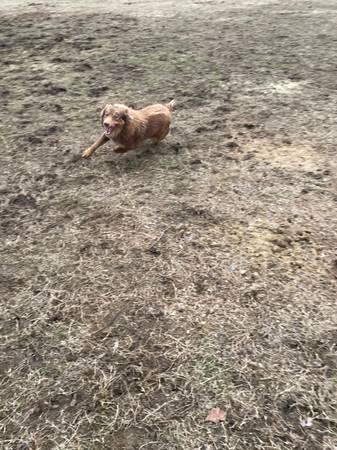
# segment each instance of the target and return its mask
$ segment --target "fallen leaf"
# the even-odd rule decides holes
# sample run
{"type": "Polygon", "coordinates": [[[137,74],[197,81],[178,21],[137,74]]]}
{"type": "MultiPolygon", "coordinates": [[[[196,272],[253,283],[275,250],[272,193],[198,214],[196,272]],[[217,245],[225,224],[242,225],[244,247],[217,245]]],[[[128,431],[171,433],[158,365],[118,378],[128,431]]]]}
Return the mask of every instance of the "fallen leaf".
{"type": "Polygon", "coordinates": [[[212,408],[214,409],[210,410],[205,420],[207,422],[211,422],[217,424],[225,420],[225,412],[223,411],[219,408],[212,408]]]}

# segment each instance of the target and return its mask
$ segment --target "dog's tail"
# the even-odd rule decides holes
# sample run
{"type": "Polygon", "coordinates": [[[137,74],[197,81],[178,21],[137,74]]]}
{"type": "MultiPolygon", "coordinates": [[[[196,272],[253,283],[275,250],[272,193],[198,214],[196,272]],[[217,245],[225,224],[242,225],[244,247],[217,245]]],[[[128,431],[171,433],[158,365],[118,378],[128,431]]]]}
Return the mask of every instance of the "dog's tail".
{"type": "Polygon", "coordinates": [[[170,102],[165,105],[169,110],[170,111],[172,112],[176,104],[176,101],[175,100],[171,100],[170,102]]]}

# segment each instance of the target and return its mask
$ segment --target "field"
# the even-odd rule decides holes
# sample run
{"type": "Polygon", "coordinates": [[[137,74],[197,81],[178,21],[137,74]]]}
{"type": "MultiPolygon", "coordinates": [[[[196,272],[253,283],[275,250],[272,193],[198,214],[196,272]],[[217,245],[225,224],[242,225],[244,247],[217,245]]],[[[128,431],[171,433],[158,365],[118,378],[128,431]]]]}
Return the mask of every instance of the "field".
{"type": "Polygon", "coordinates": [[[3,0],[0,5],[0,165],[1,336],[0,369],[0,449],[8,450],[337,450],[337,183],[337,5],[335,0],[225,0],[77,2],[32,2],[3,0]],[[114,154],[110,144],[100,148],[90,160],[81,160],[81,153],[100,135],[99,112],[106,102],[123,102],[139,107],[176,98],[177,104],[171,135],[157,147],[149,145],[125,155],[114,154]],[[208,412],[217,407],[225,413],[218,424],[205,421],[208,412]]]}

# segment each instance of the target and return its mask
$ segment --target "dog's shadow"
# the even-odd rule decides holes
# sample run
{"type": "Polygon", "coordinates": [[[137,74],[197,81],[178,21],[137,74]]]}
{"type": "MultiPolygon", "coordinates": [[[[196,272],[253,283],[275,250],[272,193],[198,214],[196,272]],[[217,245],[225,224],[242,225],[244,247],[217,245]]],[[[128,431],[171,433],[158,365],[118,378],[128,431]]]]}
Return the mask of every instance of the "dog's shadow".
{"type": "Polygon", "coordinates": [[[178,156],[183,147],[181,143],[177,141],[173,141],[171,142],[164,142],[157,144],[146,143],[139,149],[131,151],[123,155],[118,155],[113,152],[105,157],[105,166],[108,167],[110,172],[115,173],[120,173],[122,172],[127,173],[140,170],[149,169],[152,167],[157,165],[159,160],[167,155],[178,156]]]}

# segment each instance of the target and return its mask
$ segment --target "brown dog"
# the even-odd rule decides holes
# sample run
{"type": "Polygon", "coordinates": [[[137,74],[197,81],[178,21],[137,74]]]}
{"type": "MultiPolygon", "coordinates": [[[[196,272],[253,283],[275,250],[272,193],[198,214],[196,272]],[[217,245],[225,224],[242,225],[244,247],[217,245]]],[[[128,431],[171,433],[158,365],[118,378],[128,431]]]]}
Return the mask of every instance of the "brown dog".
{"type": "Polygon", "coordinates": [[[139,110],[135,110],[124,105],[118,104],[113,105],[107,104],[101,112],[101,121],[104,131],[100,138],[91,146],[84,151],[82,155],[84,158],[88,158],[94,153],[96,149],[103,145],[111,139],[119,145],[113,150],[118,153],[124,153],[140,146],[145,140],[150,139],[157,143],[164,139],[169,131],[171,120],[171,114],[175,103],[173,99],[172,101],[165,105],[159,104],[152,105],[139,110]]]}

